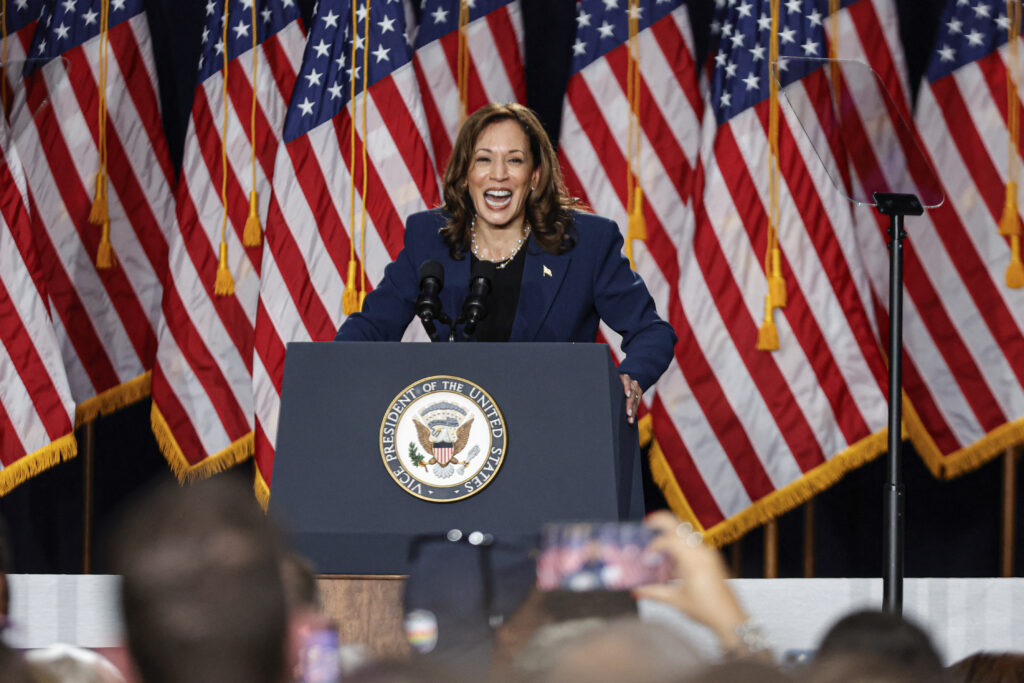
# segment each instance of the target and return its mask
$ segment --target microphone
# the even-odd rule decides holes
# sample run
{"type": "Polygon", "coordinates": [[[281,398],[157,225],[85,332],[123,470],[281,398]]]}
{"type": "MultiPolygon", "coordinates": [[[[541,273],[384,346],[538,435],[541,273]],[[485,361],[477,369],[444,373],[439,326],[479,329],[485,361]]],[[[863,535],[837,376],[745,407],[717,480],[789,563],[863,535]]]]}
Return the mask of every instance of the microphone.
{"type": "Polygon", "coordinates": [[[486,318],[487,312],[486,299],[492,288],[492,281],[496,273],[496,269],[493,263],[477,260],[472,270],[468,294],[463,304],[462,311],[462,317],[465,321],[463,336],[464,340],[468,340],[473,334],[478,323],[486,318]]]}
{"type": "Polygon", "coordinates": [[[415,314],[420,318],[427,333],[432,341],[439,341],[438,335],[434,321],[439,320],[443,323],[451,323],[442,310],[442,305],[439,295],[444,285],[444,268],[437,260],[428,260],[421,265],[419,273],[419,283],[420,293],[415,303],[415,314]]]}

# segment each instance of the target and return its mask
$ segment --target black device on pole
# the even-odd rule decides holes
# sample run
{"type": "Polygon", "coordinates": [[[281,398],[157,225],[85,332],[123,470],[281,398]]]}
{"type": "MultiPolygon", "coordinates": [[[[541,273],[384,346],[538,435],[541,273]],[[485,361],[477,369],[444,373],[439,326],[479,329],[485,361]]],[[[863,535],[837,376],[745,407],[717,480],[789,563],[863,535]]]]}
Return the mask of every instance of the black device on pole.
{"type": "Polygon", "coordinates": [[[903,596],[905,519],[904,514],[904,488],[902,468],[902,332],[903,310],[903,241],[906,237],[903,217],[923,215],[924,209],[916,195],[906,194],[874,193],[877,211],[890,217],[889,234],[889,314],[890,322],[888,346],[889,366],[887,479],[884,488],[884,521],[883,610],[898,615],[902,613],[903,596]]]}
{"type": "Polygon", "coordinates": [[[442,311],[442,305],[439,295],[444,285],[444,270],[442,264],[435,260],[427,260],[420,266],[419,279],[420,293],[415,303],[415,313],[420,319],[431,341],[441,341],[434,322],[436,320],[451,326],[450,318],[442,311]]]}
{"type": "Polygon", "coordinates": [[[475,332],[476,327],[487,315],[486,301],[491,289],[496,270],[493,263],[477,260],[473,265],[468,294],[463,304],[462,313],[456,323],[465,322],[462,339],[469,340],[475,332]]]}

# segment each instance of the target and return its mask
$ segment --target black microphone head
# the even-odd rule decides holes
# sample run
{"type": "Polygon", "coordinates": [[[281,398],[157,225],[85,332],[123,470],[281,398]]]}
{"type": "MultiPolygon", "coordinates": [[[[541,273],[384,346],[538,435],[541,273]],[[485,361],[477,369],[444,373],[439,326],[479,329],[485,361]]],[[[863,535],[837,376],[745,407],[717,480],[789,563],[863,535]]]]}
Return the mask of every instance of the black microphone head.
{"type": "Polygon", "coordinates": [[[492,262],[480,260],[476,260],[472,267],[470,279],[471,283],[479,279],[485,280],[487,284],[487,291],[490,291],[492,284],[497,272],[496,265],[492,262]]]}
{"type": "Polygon", "coordinates": [[[436,279],[439,285],[438,290],[442,289],[444,282],[444,269],[441,263],[435,260],[426,260],[421,266],[419,272],[419,281],[421,289],[425,280],[431,278],[436,279]]]}

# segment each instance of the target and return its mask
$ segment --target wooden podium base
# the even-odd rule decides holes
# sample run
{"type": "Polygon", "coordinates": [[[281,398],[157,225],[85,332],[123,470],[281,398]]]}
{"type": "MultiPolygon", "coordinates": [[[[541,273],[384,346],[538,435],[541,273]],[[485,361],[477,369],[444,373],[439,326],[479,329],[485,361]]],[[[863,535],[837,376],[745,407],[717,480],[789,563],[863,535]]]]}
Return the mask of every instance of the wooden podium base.
{"type": "Polygon", "coordinates": [[[340,642],[344,644],[363,644],[372,656],[393,658],[408,656],[409,648],[404,629],[404,616],[402,608],[402,597],[406,577],[402,575],[318,575],[318,585],[326,614],[339,625],[340,642]]]}

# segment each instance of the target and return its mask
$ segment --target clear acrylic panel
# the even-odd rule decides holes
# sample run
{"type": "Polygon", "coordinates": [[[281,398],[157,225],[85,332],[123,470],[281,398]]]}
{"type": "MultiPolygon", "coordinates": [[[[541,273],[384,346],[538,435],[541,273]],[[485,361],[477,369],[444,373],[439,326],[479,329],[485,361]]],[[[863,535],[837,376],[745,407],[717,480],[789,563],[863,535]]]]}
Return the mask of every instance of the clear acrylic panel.
{"type": "Polygon", "coordinates": [[[854,203],[875,206],[874,193],[912,194],[916,196],[925,208],[936,208],[945,200],[942,186],[932,165],[920,147],[914,128],[902,115],[908,108],[897,106],[878,74],[862,61],[788,57],[772,64],[772,75],[780,85],[780,107],[782,114],[791,124],[798,123],[838,191],[854,203]],[[792,83],[785,77],[787,70],[807,75],[792,83]]]}

